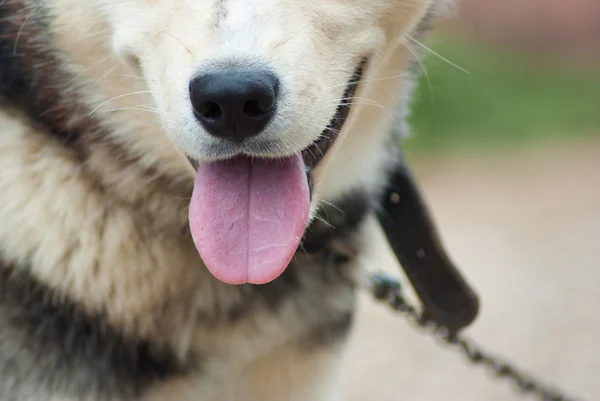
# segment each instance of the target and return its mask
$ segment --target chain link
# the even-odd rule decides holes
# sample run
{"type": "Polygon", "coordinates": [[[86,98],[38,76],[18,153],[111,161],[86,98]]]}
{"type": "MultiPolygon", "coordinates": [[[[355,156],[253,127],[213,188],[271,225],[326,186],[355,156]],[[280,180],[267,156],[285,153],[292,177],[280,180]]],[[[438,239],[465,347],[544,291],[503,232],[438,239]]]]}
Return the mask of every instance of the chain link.
{"type": "Polygon", "coordinates": [[[453,333],[447,328],[428,319],[414,306],[406,302],[402,292],[402,287],[399,281],[386,274],[374,274],[370,276],[369,287],[375,299],[385,303],[412,323],[416,327],[424,330],[430,335],[442,343],[463,353],[471,363],[489,370],[496,378],[511,381],[522,394],[532,394],[542,401],[584,401],[580,398],[575,398],[567,395],[563,392],[548,385],[515,367],[514,365],[488,353],[471,340],[459,333],[453,333]]]}

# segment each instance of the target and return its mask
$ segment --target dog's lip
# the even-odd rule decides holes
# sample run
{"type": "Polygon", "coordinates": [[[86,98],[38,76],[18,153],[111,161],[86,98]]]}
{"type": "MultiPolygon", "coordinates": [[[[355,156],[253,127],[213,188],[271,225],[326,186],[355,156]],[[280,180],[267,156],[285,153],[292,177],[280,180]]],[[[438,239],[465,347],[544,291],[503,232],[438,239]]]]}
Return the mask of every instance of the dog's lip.
{"type": "Polygon", "coordinates": [[[198,171],[199,166],[199,162],[195,159],[194,159],[189,156],[187,156],[187,159],[192,167],[195,171],[198,171]]]}
{"type": "MultiPolygon", "coordinates": [[[[310,175],[310,171],[315,168],[318,164],[325,156],[328,150],[332,147],[348,116],[352,107],[353,99],[356,90],[361,80],[368,58],[364,57],[361,61],[351,78],[333,117],[328,125],[322,132],[318,139],[301,151],[302,155],[307,171],[307,175],[310,175]]],[[[196,172],[199,166],[199,161],[191,157],[187,156],[189,162],[196,172]]]]}
{"type": "Polygon", "coordinates": [[[345,90],[339,105],[336,110],[335,114],[328,125],[323,131],[320,137],[311,145],[302,151],[304,161],[308,168],[312,169],[323,159],[327,152],[332,146],[337,138],[339,133],[344,125],[351,109],[355,92],[361,80],[368,59],[364,58],[355,70],[345,90]]]}

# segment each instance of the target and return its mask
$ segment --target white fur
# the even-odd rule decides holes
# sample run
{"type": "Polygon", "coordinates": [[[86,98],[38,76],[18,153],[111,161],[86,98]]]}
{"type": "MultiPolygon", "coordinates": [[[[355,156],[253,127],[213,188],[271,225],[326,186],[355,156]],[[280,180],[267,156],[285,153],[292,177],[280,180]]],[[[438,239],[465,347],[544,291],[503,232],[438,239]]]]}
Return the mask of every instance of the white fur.
{"type": "MultiPolygon", "coordinates": [[[[315,173],[315,210],[321,201],[334,202],[339,195],[356,188],[378,189],[382,184],[382,172],[391,160],[389,133],[398,96],[405,90],[407,68],[412,54],[401,44],[403,35],[415,27],[434,0],[226,0],[227,15],[218,22],[216,0],[44,0],[53,15],[50,24],[65,65],[77,78],[64,89],[83,96],[93,113],[129,153],[139,158],[140,164],[180,181],[192,180],[194,174],[184,154],[203,160],[224,156],[207,151],[217,140],[205,133],[193,117],[187,90],[191,77],[224,62],[271,68],[281,80],[281,98],[276,117],[259,138],[270,141],[274,157],[298,152],[316,140],[334,114],[347,83],[359,61],[368,54],[372,60],[356,95],[355,105],[337,141],[315,173]],[[140,112],[139,106],[156,108],[156,112],[140,112]]],[[[182,359],[192,352],[210,351],[215,357],[207,362],[211,375],[168,383],[149,394],[146,401],[336,401],[336,375],[342,349],[300,353],[288,344],[299,329],[297,315],[321,306],[306,298],[299,312],[296,305],[283,305],[282,319],[274,322],[268,313],[257,312],[252,321],[226,329],[197,331],[197,309],[234,303],[237,292],[210,279],[191,241],[181,241],[178,229],[186,223],[187,201],[156,190],[140,170],[122,170],[117,162],[111,166],[110,149],[97,148],[84,169],[63,146],[23,122],[23,118],[0,112],[0,187],[11,191],[0,190],[0,253],[10,262],[31,262],[33,276],[91,311],[106,313],[111,323],[136,336],[155,338],[177,349],[182,359]],[[140,211],[131,206],[141,202],[140,211]]]]}

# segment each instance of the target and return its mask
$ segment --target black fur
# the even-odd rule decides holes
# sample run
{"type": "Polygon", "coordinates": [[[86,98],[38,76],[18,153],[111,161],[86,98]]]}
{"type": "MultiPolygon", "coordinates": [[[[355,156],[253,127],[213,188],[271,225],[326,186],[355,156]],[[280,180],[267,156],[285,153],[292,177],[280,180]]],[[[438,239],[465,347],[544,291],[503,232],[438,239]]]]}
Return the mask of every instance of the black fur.
{"type": "Polygon", "coordinates": [[[346,313],[342,313],[332,319],[328,322],[317,327],[312,330],[305,340],[309,346],[315,346],[319,347],[332,345],[339,342],[342,339],[346,337],[350,330],[354,321],[354,315],[351,311],[346,313]]]}
{"type": "Polygon", "coordinates": [[[90,131],[89,124],[93,121],[88,118],[77,121],[72,119],[72,111],[78,108],[77,99],[67,98],[60,92],[61,82],[68,82],[68,76],[61,70],[49,44],[52,39],[46,36],[43,40],[40,31],[48,35],[51,31],[47,28],[42,4],[35,4],[39,9],[35,14],[35,20],[23,0],[8,0],[0,4],[0,66],[0,99],[2,106],[17,110],[58,138],[73,144],[82,132],[90,131]]]}
{"type": "MultiPolygon", "coordinates": [[[[103,316],[89,314],[74,303],[54,293],[45,286],[26,274],[27,269],[0,262],[0,338],[11,338],[4,347],[0,342],[0,378],[0,400],[10,400],[10,394],[21,394],[35,382],[40,390],[78,397],[93,391],[99,396],[117,400],[138,396],[153,385],[170,378],[201,370],[201,356],[196,356],[185,363],[179,363],[172,350],[160,347],[149,340],[128,337],[109,325],[103,316]],[[64,377],[70,377],[69,386],[65,387],[64,377]],[[16,349],[7,349],[16,343],[20,346],[16,349]],[[18,392],[10,386],[23,386],[18,392]]],[[[356,190],[331,206],[322,209],[319,213],[325,221],[317,221],[305,234],[305,246],[309,244],[310,250],[299,250],[300,256],[311,258],[311,266],[292,263],[279,278],[270,283],[258,286],[247,285],[239,287],[244,293],[243,302],[225,312],[225,321],[204,320],[200,324],[234,324],[244,318],[259,305],[268,306],[273,313],[277,313],[284,300],[303,289],[299,272],[303,269],[320,269],[323,285],[333,291],[340,290],[354,292],[354,282],[348,277],[347,264],[349,257],[337,258],[331,250],[333,241],[340,241],[354,248],[353,238],[369,210],[368,196],[356,190]]],[[[345,337],[353,322],[353,304],[349,304],[348,309],[328,317],[325,321],[309,329],[301,343],[311,347],[329,345],[345,337]]]]}
{"type": "Polygon", "coordinates": [[[323,206],[317,213],[318,217],[304,235],[302,246],[303,250],[310,253],[317,252],[331,247],[331,241],[334,239],[346,239],[355,233],[371,208],[371,202],[368,196],[364,191],[357,190],[347,194],[332,204],[323,206]]]}
{"type": "Polygon", "coordinates": [[[23,268],[15,269],[9,265],[0,263],[0,338],[4,340],[0,344],[0,400],[11,400],[11,394],[18,394],[31,387],[32,381],[41,394],[45,391],[78,397],[93,392],[102,397],[113,397],[117,394],[125,398],[138,396],[151,385],[180,374],[189,369],[199,370],[199,358],[195,358],[187,367],[179,363],[173,353],[146,340],[129,338],[107,324],[106,319],[100,315],[91,315],[83,310],[79,306],[59,297],[45,286],[26,274],[23,268]],[[64,380],[67,376],[70,380],[67,388],[64,380]],[[7,349],[18,344],[18,349],[7,349]]]}

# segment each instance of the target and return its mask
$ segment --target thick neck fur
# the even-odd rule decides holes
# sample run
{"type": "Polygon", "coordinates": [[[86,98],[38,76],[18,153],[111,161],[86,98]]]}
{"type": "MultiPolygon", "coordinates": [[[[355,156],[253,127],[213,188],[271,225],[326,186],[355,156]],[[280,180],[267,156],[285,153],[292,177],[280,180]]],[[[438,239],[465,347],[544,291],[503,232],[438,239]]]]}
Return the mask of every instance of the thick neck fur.
{"type": "MultiPolygon", "coordinates": [[[[202,339],[205,347],[225,347],[231,337],[245,337],[243,332],[232,332],[227,339],[194,332],[198,324],[212,321],[245,303],[250,288],[231,288],[213,280],[204,268],[193,244],[187,226],[187,211],[194,173],[184,156],[167,139],[154,112],[149,108],[152,102],[142,78],[133,74],[112,53],[107,28],[93,18],[94,10],[69,0],[54,0],[54,7],[76,7],[73,12],[52,16],[42,1],[8,0],[0,4],[0,55],[2,59],[0,93],[3,109],[0,113],[0,208],[0,252],[5,262],[15,266],[26,266],[32,276],[50,287],[57,299],[66,298],[82,304],[86,310],[106,315],[108,322],[137,337],[151,337],[170,344],[177,344],[185,355],[190,345],[202,339]]],[[[372,99],[378,106],[356,105],[340,138],[316,172],[316,195],[328,202],[335,202],[346,193],[357,188],[376,191],[386,178],[383,172],[394,156],[389,150],[391,119],[388,111],[396,108],[396,95],[406,91],[406,76],[397,75],[411,63],[412,55],[401,43],[375,58],[356,97],[372,99]]]]}
{"type": "MultiPolygon", "coordinates": [[[[357,266],[354,260],[331,259],[327,248],[337,239],[355,251],[369,243],[360,228],[374,197],[386,180],[385,170],[394,161],[393,110],[409,96],[412,52],[399,40],[373,56],[356,94],[356,102],[337,141],[314,172],[315,186],[313,212],[320,213],[305,244],[309,253],[299,252],[282,277],[264,286],[228,286],[214,279],[203,265],[189,233],[187,212],[195,173],[181,151],[170,142],[154,108],[145,80],[127,67],[113,54],[110,34],[94,6],[102,1],[66,0],[0,0],[0,339],[0,363],[11,372],[32,372],[22,378],[16,374],[0,383],[0,398],[23,400],[71,399],[152,400],[221,400],[227,392],[242,391],[228,399],[239,400],[325,399],[327,388],[320,383],[334,371],[332,353],[307,352],[333,345],[345,335],[352,321],[357,266]],[[186,388],[180,372],[208,372],[186,388]],[[237,376],[238,383],[219,383],[218,378],[237,376]],[[147,391],[157,383],[165,381],[158,391],[147,391]],[[148,398],[137,398],[144,387],[148,398]],[[64,386],[53,394],[55,382],[64,386]],[[288,380],[293,376],[299,386],[288,380]]],[[[386,23],[388,40],[423,28],[417,24],[433,1],[414,1],[414,11],[391,13],[386,23]]]]}

